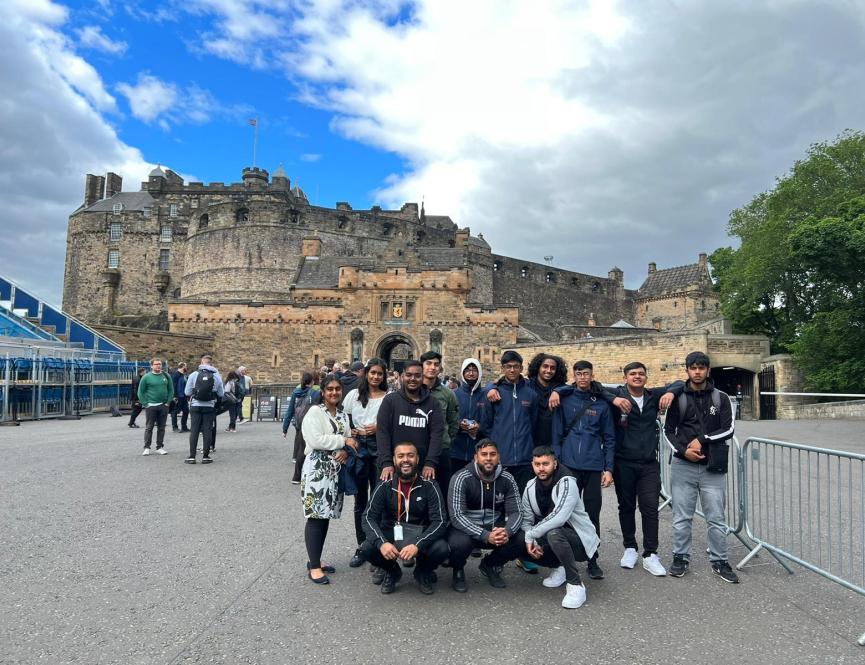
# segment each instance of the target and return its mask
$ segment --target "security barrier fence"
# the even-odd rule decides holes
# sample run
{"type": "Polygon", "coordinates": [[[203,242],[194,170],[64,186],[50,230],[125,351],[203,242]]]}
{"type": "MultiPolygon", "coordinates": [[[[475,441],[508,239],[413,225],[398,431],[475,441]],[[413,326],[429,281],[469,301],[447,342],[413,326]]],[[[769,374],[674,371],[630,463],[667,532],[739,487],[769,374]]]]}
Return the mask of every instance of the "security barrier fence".
{"type": "Polygon", "coordinates": [[[148,363],[139,363],[116,359],[108,359],[90,354],[86,358],[68,352],[65,357],[47,357],[34,352],[27,355],[8,355],[0,360],[0,422],[13,422],[25,420],[37,420],[107,411],[113,407],[122,408],[131,405],[131,381],[138,367],[149,367],[148,363]]]}
{"type": "MultiPolygon", "coordinates": [[[[769,552],[791,575],[793,571],[788,562],[797,564],[865,597],[865,455],[751,436],[743,445],[733,436],[727,482],[726,529],[744,544],[749,552],[735,567],[740,570],[761,551],[769,552]]],[[[661,485],[660,510],[671,504],[671,447],[659,422],[661,485]]],[[[865,632],[857,639],[860,645],[865,646],[865,632]]]]}

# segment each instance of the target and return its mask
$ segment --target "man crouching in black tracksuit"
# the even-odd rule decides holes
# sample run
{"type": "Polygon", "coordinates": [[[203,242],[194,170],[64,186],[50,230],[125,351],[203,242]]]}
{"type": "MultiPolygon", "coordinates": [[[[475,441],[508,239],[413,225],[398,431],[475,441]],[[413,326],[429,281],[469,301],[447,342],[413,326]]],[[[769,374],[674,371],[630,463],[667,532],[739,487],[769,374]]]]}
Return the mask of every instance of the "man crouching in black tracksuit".
{"type": "Polygon", "coordinates": [[[435,481],[426,480],[418,475],[419,456],[416,444],[403,442],[394,445],[393,464],[397,471],[394,477],[379,484],[374,491],[362,519],[362,525],[366,538],[361,547],[362,557],[386,572],[381,585],[381,594],[392,594],[402,574],[398,561],[417,560],[414,576],[420,591],[425,594],[432,594],[435,589],[435,569],[447,559],[449,551],[445,536],[448,523],[443,499],[435,481]]]}
{"type": "Polygon", "coordinates": [[[447,497],[452,524],[447,535],[453,574],[452,588],[460,593],[468,591],[463,568],[473,548],[492,549],[491,553],[482,559],[479,568],[493,587],[504,588],[506,584],[501,573],[503,564],[516,558],[525,548],[523,541],[524,535],[520,529],[522,520],[519,489],[515,478],[502,468],[497,444],[488,438],[476,443],[474,460],[452,477],[447,497]]]}

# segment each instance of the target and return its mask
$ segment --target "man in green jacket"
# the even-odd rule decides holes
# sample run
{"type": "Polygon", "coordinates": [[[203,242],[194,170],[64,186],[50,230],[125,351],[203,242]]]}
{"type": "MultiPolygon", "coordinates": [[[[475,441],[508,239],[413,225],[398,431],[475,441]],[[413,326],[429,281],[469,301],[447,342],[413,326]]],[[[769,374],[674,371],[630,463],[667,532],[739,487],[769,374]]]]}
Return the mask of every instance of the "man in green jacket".
{"type": "Polygon", "coordinates": [[[458,432],[459,424],[459,408],[458,401],[454,392],[441,382],[439,376],[442,370],[442,355],[435,351],[428,351],[421,355],[420,359],[423,369],[423,382],[441,408],[445,426],[442,438],[441,452],[436,469],[436,478],[443,496],[447,496],[448,488],[451,476],[450,455],[451,442],[458,432]]]}
{"type": "Polygon", "coordinates": [[[167,454],[163,446],[166,422],[169,410],[169,405],[174,397],[174,389],[173,382],[168,374],[163,372],[161,359],[152,359],[151,364],[151,371],[142,376],[138,386],[138,399],[145,411],[146,417],[146,423],[144,435],[144,449],[142,455],[150,455],[150,449],[154,424],[157,428],[157,435],[156,452],[161,455],[167,454]]]}

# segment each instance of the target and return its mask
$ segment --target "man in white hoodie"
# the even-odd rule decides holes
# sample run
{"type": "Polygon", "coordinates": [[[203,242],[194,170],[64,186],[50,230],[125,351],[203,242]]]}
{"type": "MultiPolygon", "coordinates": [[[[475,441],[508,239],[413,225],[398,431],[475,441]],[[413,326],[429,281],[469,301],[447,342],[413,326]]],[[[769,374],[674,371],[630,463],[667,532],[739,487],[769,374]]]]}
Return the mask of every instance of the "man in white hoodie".
{"type": "Polygon", "coordinates": [[[484,414],[489,405],[482,381],[483,374],[480,362],[474,358],[466,358],[462,364],[460,385],[454,392],[457,398],[459,423],[457,434],[453,438],[450,449],[451,471],[454,474],[474,459],[476,442],[486,438],[481,430],[481,424],[484,420],[484,414]]]}
{"type": "Polygon", "coordinates": [[[551,575],[543,580],[544,587],[555,588],[567,583],[565,596],[562,601],[562,608],[577,609],[586,602],[586,590],[581,580],[577,562],[589,560],[597,550],[599,541],[596,531],[582,503],[576,479],[565,466],[560,465],[552,449],[547,446],[539,446],[533,450],[532,466],[535,477],[528,482],[522,496],[522,523],[527,553],[541,566],[556,567],[551,575]]]}

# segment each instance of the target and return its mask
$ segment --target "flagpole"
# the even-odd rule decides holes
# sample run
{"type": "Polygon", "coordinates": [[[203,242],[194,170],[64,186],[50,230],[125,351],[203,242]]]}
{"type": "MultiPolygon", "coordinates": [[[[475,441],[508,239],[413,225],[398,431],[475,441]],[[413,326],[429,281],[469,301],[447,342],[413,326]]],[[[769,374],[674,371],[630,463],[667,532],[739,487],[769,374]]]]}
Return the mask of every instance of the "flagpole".
{"type": "Polygon", "coordinates": [[[254,128],[254,135],[253,154],[253,158],[252,165],[254,169],[256,162],[257,143],[258,133],[258,117],[256,117],[253,122],[254,128]]]}

